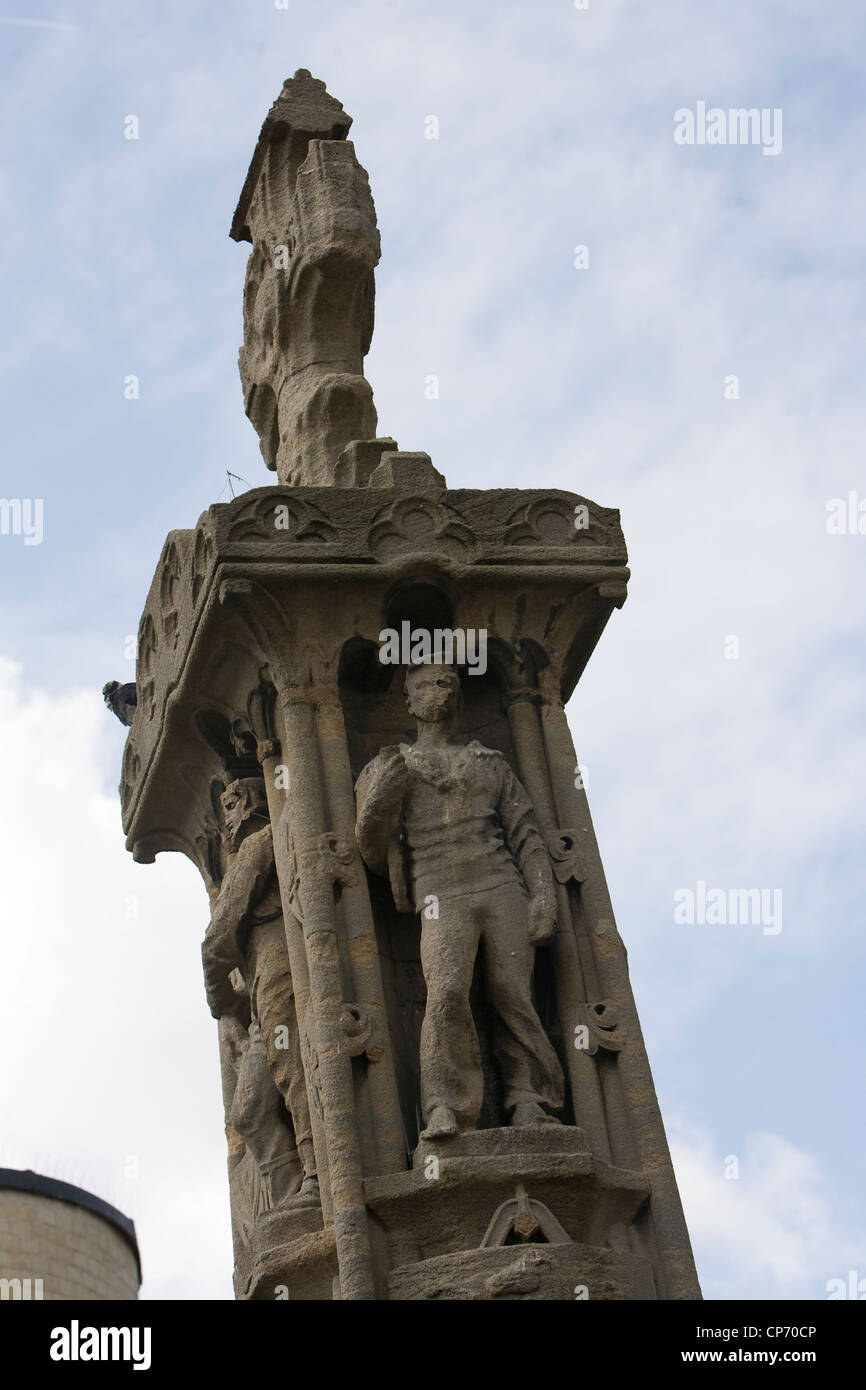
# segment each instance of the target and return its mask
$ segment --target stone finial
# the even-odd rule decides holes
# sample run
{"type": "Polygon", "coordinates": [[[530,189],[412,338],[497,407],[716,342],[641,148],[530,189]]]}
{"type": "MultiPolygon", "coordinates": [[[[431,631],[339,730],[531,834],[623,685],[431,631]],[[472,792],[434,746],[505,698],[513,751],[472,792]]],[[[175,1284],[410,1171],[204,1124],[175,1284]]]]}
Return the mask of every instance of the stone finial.
{"type": "Polygon", "coordinates": [[[233,220],[230,235],[235,241],[254,241],[248,222],[249,211],[269,149],[274,142],[285,142],[284,154],[292,167],[290,182],[293,187],[296,170],[305,157],[310,139],[345,140],[353,120],[343,109],[342,104],[328,93],[323,81],[313,78],[307,69],[298,69],[293,78],[288,78],[264,121],[233,220]]]}
{"type": "Polygon", "coordinates": [[[374,313],[374,268],[380,257],[380,241],[368,178],[346,137],[351,121],[339,103],[304,69],[286,83],[264,122],[231,228],[232,238],[251,242],[244,297],[244,341],[239,360],[246,412],[259,435],[263,458],[285,484],[334,485],[338,455],[351,443],[375,439],[377,419],[370,387],[363,375],[363,359],[370,347],[374,313]]]}

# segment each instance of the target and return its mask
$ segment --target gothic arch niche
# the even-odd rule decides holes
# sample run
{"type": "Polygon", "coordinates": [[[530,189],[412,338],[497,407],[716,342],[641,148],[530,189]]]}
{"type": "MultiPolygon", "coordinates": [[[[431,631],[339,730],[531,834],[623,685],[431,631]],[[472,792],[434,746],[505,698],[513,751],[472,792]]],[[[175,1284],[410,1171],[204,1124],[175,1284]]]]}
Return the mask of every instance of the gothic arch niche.
{"type": "MultiPolygon", "coordinates": [[[[420,918],[397,910],[387,880],[367,871],[367,878],[376,929],[390,1032],[392,1037],[407,1153],[413,1153],[421,1127],[419,1051],[426,992],[420,960],[420,918]]],[[[379,661],[380,643],[356,635],[342,648],[339,679],[353,779],[385,745],[415,742],[414,720],[405,707],[404,666],[379,661]]],[[[461,668],[463,706],[456,730],[461,742],[475,740],[502,753],[519,776],[515,749],[504,696],[508,680],[508,647],[492,643],[488,668],[475,674],[461,668]]],[[[382,627],[401,631],[401,625],[409,622],[411,630],[453,628],[453,605],[444,585],[416,581],[396,586],[382,604],[382,627]]],[[[493,1021],[483,983],[483,943],[476,961],[470,998],[481,1050],[484,1075],[484,1099],[478,1127],[489,1130],[507,1124],[500,1077],[493,1060],[493,1021]]],[[[556,1008],[549,949],[543,946],[536,951],[534,990],[537,1011],[562,1063],[562,1035],[556,1008]]],[[[575,1123],[569,1096],[561,1118],[566,1125],[575,1123]]]]}

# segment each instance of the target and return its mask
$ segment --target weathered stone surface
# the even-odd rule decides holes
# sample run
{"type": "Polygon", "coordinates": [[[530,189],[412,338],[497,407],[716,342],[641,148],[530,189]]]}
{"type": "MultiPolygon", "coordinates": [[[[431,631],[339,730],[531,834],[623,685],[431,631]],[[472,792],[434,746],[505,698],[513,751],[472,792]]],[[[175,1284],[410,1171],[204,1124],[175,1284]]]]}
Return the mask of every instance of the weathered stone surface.
{"type": "Polygon", "coordinates": [[[517,1127],[486,1129],[471,1129],[446,1137],[428,1138],[421,1135],[413,1156],[413,1168],[423,1168],[429,1158],[436,1157],[441,1165],[456,1158],[489,1159],[512,1158],[524,1159],[555,1155],[574,1155],[589,1156],[591,1152],[583,1131],[575,1126],[554,1125],[537,1127],[517,1127]]]}
{"type": "Polygon", "coordinates": [[[127,844],[139,863],[178,849],[199,865],[212,905],[203,953],[207,998],[219,1022],[238,1298],[548,1298],[696,1298],[700,1293],[657,1100],[564,707],[612,612],[624,603],[629,572],[618,512],[559,489],[450,490],[428,456],[375,437],[375,416],[360,368],[372,325],[372,270],[379,252],[370,192],[345,138],[349,118],[308,74],[296,75],[265,122],[232,232],[252,242],[241,367],[247,408],[281,482],[208,509],[194,530],[169,534],[145,607],[121,794],[127,844]],[[285,240],[286,269],[273,257],[285,240]]]}
{"type": "Polygon", "coordinates": [[[557,908],[549,854],[539,832],[531,802],[503,755],[476,741],[455,743],[452,732],[463,699],[457,668],[439,663],[408,668],[405,685],[408,707],[418,726],[413,744],[386,745],[361,772],[356,789],[358,809],[355,839],[370,870],[389,877],[396,907],[421,916],[421,959],[427,994],[420,1044],[420,1091],[425,1126],[420,1141],[442,1139],[476,1127],[482,1109],[484,1088],[481,1051],[472,1016],[470,992],[477,959],[482,960],[487,997],[494,1013],[495,1051],[503,1088],[503,1111],[518,1128],[558,1124],[555,1112],[562,1109],[564,1084],[561,1067],[534,1007],[531,988],[536,946],[548,943],[556,929],[557,908]]]}
{"type": "Polygon", "coordinates": [[[367,485],[371,477],[377,470],[383,455],[397,450],[396,441],[388,437],[374,440],[353,441],[342,451],[338,457],[334,473],[334,485],[338,487],[362,487],[367,485]]]}
{"type": "Polygon", "coordinates": [[[435,469],[429,456],[425,453],[410,453],[398,451],[383,452],[380,462],[369,478],[369,485],[374,488],[392,488],[400,491],[426,495],[438,496],[446,490],[446,482],[442,474],[435,469]]]}
{"type": "MultiPolygon", "coordinates": [[[[198,663],[205,662],[210,682],[234,684],[232,664],[220,660],[216,633],[228,615],[222,601],[239,574],[264,577],[290,606],[330,603],[335,590],[349,584],[363,604],[352,633],[378,646],[383,604],[398,575],[410,580],[421,573],[422,556],[429,556],[429,577],[455,591],[455,620],[458,626],[489,629],[489,640],[509,645],[530,637],[537,623],[563,666],[566,681],[561,697],[566,700],[611,611],[626,599],[627,556],[617,511],[560,491],[450,490],[439,500],[394,490],[318,488],[258,488],[207,510],[194,531],[173,531],[167,538],[138,630],[138,704],[124,755],[121,791],[125,828],[129,831],[148,768],[167,729],[164,717],[169,696],[182,700],[198,663]],[[520,612],[527,570],[541,564],[546,582],[534,585],[533,611],[520,612]],[[577,531],[572,524],[576,505],[589,508],[589,527],[577,531]]],[[[138,858],[147,854],[143,834],[130,847],[138,858]]],[[[245,625],[238,633],[239,651],[250,649],[245,625]]],[[[198,764],[194,759],[184,775],[194,778],[198,764]]],[[[190,853],[190,843],[174,846],[190,853]]],[[[211,811],[211,837],[217,828],[211,811]]]]}
{"type": "Polygon", "coordinates": [[[621,1255],[609,1249],[571,1244],[553,1247],[530,1245],[520,1248],[473,1251],[441,1256],[412,1267],[394,1269],[388,1279],[389,1298],[401,1300],[559,1300],[572,1302],[579,1297],[597,1301],[647,1300],[657,1298],[650,1261],[640,1257],[621,1255]]]}
{"type": "Polygon", "coordinates": [[[0,1169],[0,1301],[136,1300],[142,1275],[133,1223],[107,1203],[74,1186],[27,1171],[0,1169]]]}
{"type": "Polygon", "coordinates": [[[251,242],[244,301],[244,343],[239,356],[246,413],[257,430],[265,463],[286,483],[326,485],[335,481],[337,458],[351,441],[373,441],[377,428],[371,388],[363,377],[363,359],[369,349],[374,319],[374,268],[380,257],[379,235],[368,180],[346,136],[352,120],[305,69],[286,82],[264,123],[231,229],[232,238],[251,242]]]}
{"type": "MultiPolygon", "coordinates": [[[[260,776],[232,781],[221,795],[223,872],[202,947],[206,992],[211,1012],[220,1023],[227,1133],[244,1144],[229,1143],[234,1157],[230,1172],[235,1220],[236,1287],[242,1292],[252,1276],[249,1268],[285,1229],[277,1217],[291,1209],[319,1206],[319,1191],[295,994],[276,870],[265,786],[260,776]]],[[[320,1213],[313,1228],[321,1225],[320,1213]]]]}
{"type": "Polygon", "coordinates": [[[508,1152],[500,1137],[515,1131],[477,1131],[476,1139],[491,1137],[485,1154],[450,1157],[447,1143],[440,1143],[438,1171],[432,1167],[430,1154],[409,1173],[369,1178],[365,1183],[365,1200],[378,1225],[386,1234],[394,1266],[408,1267],[448,1254],[529,1242],[543,1245],[574,1241],[594,1248],[609,1245],[624,1252],[640,1246],[651,1189],[644,1175],[601,1163],[588,1152],[508,1152]]]}

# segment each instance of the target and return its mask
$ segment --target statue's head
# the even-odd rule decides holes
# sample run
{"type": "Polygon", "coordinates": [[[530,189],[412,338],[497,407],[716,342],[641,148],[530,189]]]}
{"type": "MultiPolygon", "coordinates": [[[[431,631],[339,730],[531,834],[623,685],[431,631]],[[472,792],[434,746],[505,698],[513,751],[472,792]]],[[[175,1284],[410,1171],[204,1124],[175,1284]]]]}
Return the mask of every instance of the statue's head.
{"type": "Polygon", "coordinates": [[[220,798],[224,818],[226,838],[235,849],[249,833],[261,828],[269,819],[265,783],[260,777],[250,777],[236,780],[228,785],[220,798]]]}
{"type": "Polygon", "coordinates": [[[452,718],[462,706],[462,694],[459,673],[454,666],[436,663],[411,666],[407,671],[404,687],[409,711],[420,721],[432,723],[452,718]]]}

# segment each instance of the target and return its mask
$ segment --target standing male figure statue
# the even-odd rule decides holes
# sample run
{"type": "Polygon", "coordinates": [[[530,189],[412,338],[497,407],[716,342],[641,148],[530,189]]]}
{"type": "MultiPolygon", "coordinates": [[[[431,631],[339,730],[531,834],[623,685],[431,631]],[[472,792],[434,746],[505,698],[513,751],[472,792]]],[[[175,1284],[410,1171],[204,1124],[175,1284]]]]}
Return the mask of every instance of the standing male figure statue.
{"type": "Polygon", "coordinates": [[[308,1099],[300,1048],[299,1026],[274,857],[273,840],[263,779],[253,777],[233,781],[221,795],[226,842],[234,856],[222,880],[202,947],[207,1000],[214,1018],[237,1012],[247,995],[250,1018],[249,1043],[245,1049],[232,1119],[254,1156],[271,1127],[270,1115],[281,1099],[292,1125],[299,1164],[300,1189],[291,1195],[298,1202],[316,1202],[319,1196],[308,1099]],[[242,995],[234,989],[230,975],[238,968],[246,988],[242,995]]]}
{"type": "Polygon", "coordinates": [[[502,754],[474,740],[463,746],[453,741],[454,723],[462,702],[459,673],[451,666],[432,664],[408,668],[405,685],[408,708],[418,723],[416,743],[386,746],[361,772],[357,786],[357,844],[372,871],[388,876],[398,910],[421,913],[421,963],[428,993],[420,1046],[421,1096],[426,1140],[475,1128],[484,1099],[480,1047],[470,1005],[470,990],[480,942],[487,993],[494,1015],[494,1055],[503,1079],[505,1107],[513,1126],[524,1127],[558,1123],[552,1112],[563,1105],[564,1081],[559,1061],[534,1008],[531,989],[535,947],[551,939],[556,927],[556,897],[548,853],[537,827],[531,801],[502,754]]]}

